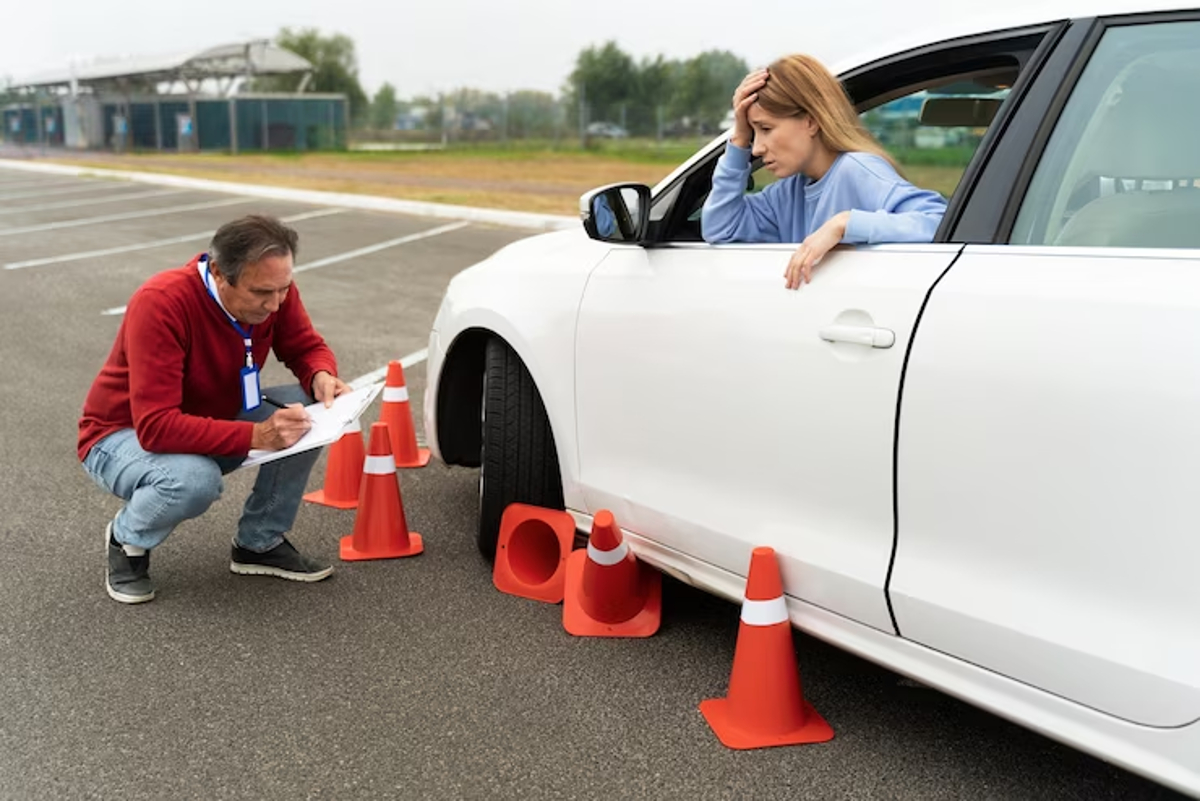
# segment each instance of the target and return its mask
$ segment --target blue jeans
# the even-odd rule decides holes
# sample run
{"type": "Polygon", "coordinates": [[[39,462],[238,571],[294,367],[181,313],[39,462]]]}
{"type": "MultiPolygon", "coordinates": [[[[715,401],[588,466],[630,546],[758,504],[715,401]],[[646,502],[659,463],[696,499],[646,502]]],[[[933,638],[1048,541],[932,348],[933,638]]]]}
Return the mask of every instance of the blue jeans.
{"type": "MultiPolygon", "coordinates": [[[[113,534],[117,542],[150,550],[160,544],[180,522],[202,515],[223,491],[222,476],[237,468],[244,457],[149,453],[140,446],[134,429],[121,429],[96,442],[83,462],[84,469],[97,484],[127,502],[113,521],[113,534]]],[[[241,548],[263,553],[279,545],[294,522],[308,478],[321,450],[317,448],[260,465],[253,490],[245,502],[235,541],[241,548]]],[[[282,403],[312,403],[312,399],[297,385],[270,388],[264,392],[282,403]]],[[[265,402],[255,410],[242,413],[238,419],[259,422],[268,418],[276,409],[265,402]]]]}

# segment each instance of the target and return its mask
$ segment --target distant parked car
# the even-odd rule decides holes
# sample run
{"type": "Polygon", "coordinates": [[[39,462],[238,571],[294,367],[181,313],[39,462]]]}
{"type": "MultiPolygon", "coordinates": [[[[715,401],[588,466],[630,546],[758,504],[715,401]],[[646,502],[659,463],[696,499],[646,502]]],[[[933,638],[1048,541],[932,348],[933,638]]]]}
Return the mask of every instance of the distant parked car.
{"type": "Polygon", "coordinates": [[[1012,720],[1200,798],[1200,503],[1200,145],[1200,9],[1158,12],[1159,0],[1073,0],[1080,12],[1012,10],[1011,28],[969,31],[918,25],[907,44],[832,64],[861,115],[896,99],[929,91],[914,125],[981,131],[933,243],[837,247],[798,293],[784,290],[781,274],[797,244],[705,244],[700,217],[727,137],[715,138],[652,189],[635,183],[605,186],[582,197],[583,226],[516,242],[452,279],[429,338],[425,429],[431,449],[449,464],[481,466],[479,546],[493,555],[502,511],[511,501],[566,508],[584,532],[598,510],[611,510],[638,558],[707,591],[740,601],[752,547],[771,546],[778,552],[791,621],[811,634],[1012,720]],[[601,197],[612,212],[612,228],[596,225],[601,197]],[[970,92],[935,96],[967,81],[970,92]]]}
{"type": "Polygon", "coordinates": [[[587,132],[589,136],[605,138],[624,138],[628,136],[628,131],[624,128],[614,123],[597,121],[592,123],[587,126],[587,132]]]}

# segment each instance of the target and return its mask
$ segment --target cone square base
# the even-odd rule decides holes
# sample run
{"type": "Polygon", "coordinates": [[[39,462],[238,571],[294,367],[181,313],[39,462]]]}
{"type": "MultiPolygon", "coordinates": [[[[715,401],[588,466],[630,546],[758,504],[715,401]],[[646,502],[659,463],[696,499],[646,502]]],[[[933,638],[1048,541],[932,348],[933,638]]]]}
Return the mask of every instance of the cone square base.
{"type": "Polygon", "coordinates": [[[340,541],[339,554],[342,561],[362,561],[366,560],[400,558],[418,555],[423,552],[423,542],[420,534],[413,532],[409,532],[409,542],[407,547],[390,547],[379,549],[375,549],[368,553],[358,552],[353,545],[353,535],[342,537],[340,541]]]}
{"type": "Polygon", "coordinates": [[[629,620],[611,624],[595,620],[586,614],[579,599],[579,591],[583,584],[583,572],[588,558],[586,550],[577,550],[571,554],[567,562],[563,617],[563,626],[568,633],[577,636],[628,638],[642,638],[649,637],[656,633],[661,623],[662,575],[643,563],[638,563],[646,591],[646,598],[642,609],[629,620]]]}
{"type": "Polygon", "coordinates": [[[781,746],[826,742],[833,739],[834,733],[832,728],[807,700],[801,701],[803,724],[793,730],[779,734],[753,731],[738,725],[734,722],[728,699],[722,698],[702,701],[699,708],[721,743],[730,749],[743,750],[781,746]]]}
{"type": "Polygon", "coordinates": [[[332,500],[327,498],[324,488],[308,493],[302,496],[304,501],[312,503],[340,509],[353,509],[358,507],[358,497],[347,500],[332,500]]]}
{"type": "Polygon", "coordinates": [[[417,450],[416,460],[408,461],[402,461],[397,456],[396,461],[396,468],[415,468],[422,467],[428,464],[431,458],[430,450],[422,448],[417,450]]]}
{"type": "Polygon", "coordinates": [[[576,527],[573,517],[565,511],[548,509],[525,504],[514,503],[506,507],[502,517],[493,572],[493,584],[498,590],[507,594],[547,603],[555,604],[563,602],[567,560],[573,548],[576,527]]]}

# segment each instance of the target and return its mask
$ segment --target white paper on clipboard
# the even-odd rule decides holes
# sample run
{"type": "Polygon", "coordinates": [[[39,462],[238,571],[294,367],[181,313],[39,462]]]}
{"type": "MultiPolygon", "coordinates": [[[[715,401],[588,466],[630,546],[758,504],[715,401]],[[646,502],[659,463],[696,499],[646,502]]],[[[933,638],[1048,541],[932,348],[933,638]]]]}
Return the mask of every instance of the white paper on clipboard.
{"type": "Polygon", "coordinates": [[[320,401],[305,407],[313,423],[312,428],[292,446],[279,450],[251,450],[239,467],[248,467],[272,461],[335,442],[349,424],[358,419],[379,393],[383,386],[382,381],[337,397],[328,409],[320,401]]]}

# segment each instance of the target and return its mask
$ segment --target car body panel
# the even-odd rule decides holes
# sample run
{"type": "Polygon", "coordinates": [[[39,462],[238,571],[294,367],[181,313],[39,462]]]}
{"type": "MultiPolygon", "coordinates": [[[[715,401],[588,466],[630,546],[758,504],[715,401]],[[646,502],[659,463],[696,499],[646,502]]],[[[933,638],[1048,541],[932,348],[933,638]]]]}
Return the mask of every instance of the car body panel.
{"type": "Polygon", "coordinates": [[[1167,251],[969,246],[931,296],[908,367],[901,413],[898,455],[898,546],[890,592],[902,635],[1132,722],[1173,727],[1200,719],[1200,584],[1194,577],[1200,558],[1200,499],[1195,490],[1200,442],[1200,370],[1195,362],[1200,335],[1200,253],[1167,251]]]}
{"type": "Polygon", "coordinates": [[[929,289],[960,252],[956,245],[898,245],[838,250],[827,255],[810,284],[794,292],[784,291],[782,271],[795,247],[787,244],[615,248],[590,276],[577,327],[576,393],[580,479],[588,509],[609,508],[630,529],[730,571],[745,570],[753,546],[773,545],[793,581],[784,587],[796,596],[887,631],[894,631],[883,590],[893,546],[893,438],[898,389],[908,340],[929,289]],[[881,331],[893,339],[887,348],[823,340],[820,332],[836,324],[855,331],[881,331]]]}

